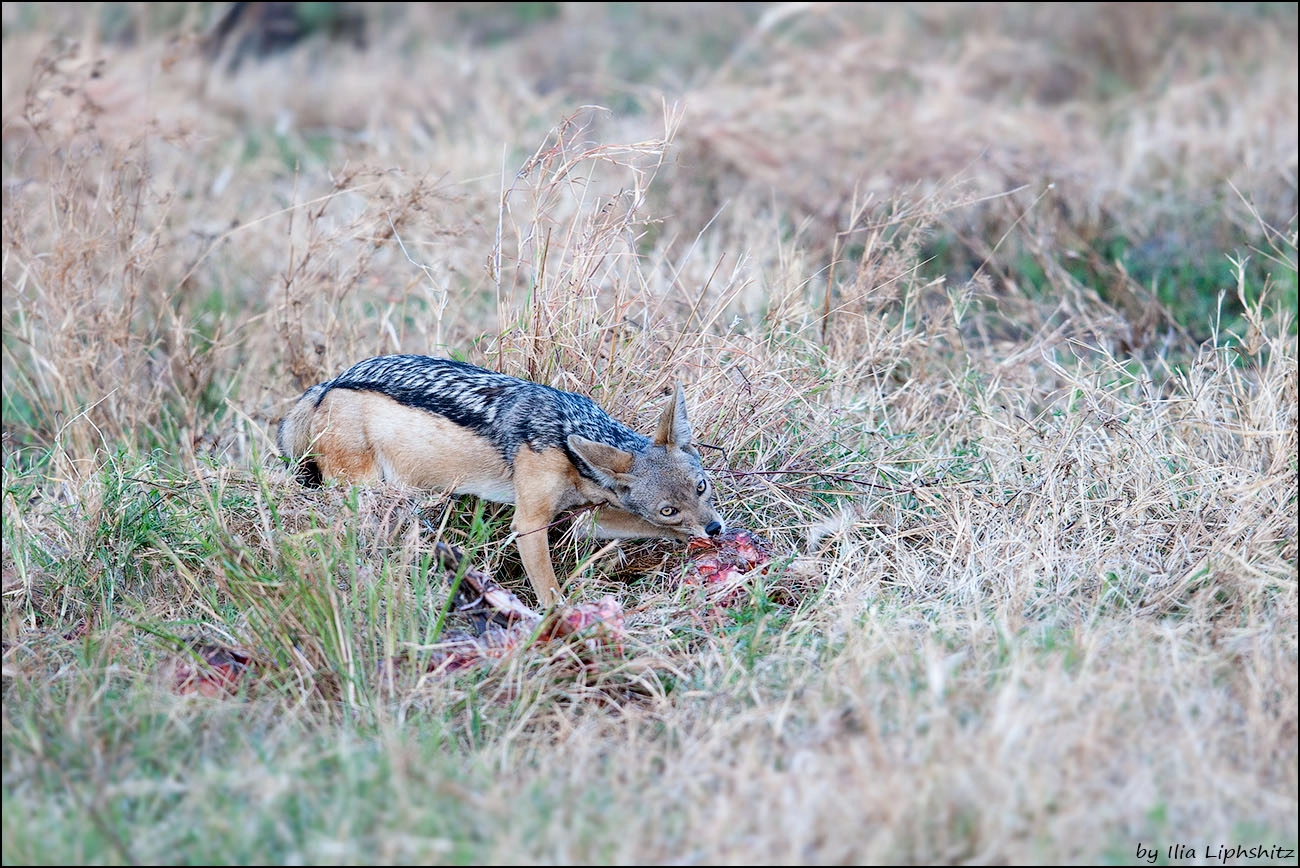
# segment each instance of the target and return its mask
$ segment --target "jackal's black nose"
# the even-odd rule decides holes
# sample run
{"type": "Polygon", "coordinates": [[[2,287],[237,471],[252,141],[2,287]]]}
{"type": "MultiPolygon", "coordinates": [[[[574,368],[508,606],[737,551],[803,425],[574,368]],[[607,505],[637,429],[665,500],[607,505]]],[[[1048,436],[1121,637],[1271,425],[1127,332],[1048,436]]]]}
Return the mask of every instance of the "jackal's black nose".
{"type": "Polygon", "coordinates": [[[713,536],[722,532],[723,527],[721,523],[717,521],[713,521],[705,526],[705,530],[708,535],[713,536]]]}

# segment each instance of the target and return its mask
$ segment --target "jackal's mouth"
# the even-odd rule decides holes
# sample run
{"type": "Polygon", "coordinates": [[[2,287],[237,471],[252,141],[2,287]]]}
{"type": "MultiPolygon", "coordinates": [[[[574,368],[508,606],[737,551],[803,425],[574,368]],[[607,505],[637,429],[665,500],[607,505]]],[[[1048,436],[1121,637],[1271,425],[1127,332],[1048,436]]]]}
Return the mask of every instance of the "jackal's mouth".
{"type": "Polygon", "coordinates": [[[720,521],[714,520],[705,525],[688,530],[684,530],[684,538],[690,541],[702,540],[707,543],[711,540],[715,540],[726,531],[726,526],[720,521]]]}

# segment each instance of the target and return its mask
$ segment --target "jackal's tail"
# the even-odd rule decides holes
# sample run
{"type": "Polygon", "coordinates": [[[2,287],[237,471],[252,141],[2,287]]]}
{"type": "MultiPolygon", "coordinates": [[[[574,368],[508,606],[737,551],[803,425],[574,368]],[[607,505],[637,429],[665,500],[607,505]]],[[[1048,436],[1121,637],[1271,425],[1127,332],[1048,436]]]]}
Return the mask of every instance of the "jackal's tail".
{"type": "Polygon", "coordinates": [[[311,445],[310,420],[321,398],[327,390],[328,384],[322,383],[307,390],[283,418],[277,427],[276,442],[281,455],[296,469],[299,480],[305,484],[320,484],[321,474],[319,467],[309,455],[311,445]]]}

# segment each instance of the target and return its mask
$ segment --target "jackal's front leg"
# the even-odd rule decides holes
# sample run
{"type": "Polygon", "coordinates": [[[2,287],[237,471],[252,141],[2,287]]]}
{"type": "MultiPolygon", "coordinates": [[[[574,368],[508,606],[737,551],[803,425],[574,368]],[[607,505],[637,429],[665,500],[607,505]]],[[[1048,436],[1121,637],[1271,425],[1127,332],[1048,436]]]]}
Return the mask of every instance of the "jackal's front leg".
{"type": "Polygon", "coordinates": [[[534,453],[525,446],[518,453],[514,466],[515,510],[512,528],[525,570],[537,594],[541,606],[546,607],[563,601],[549,551],[548,528],[558,512],[567,489],[567,480],[561,470],[569,465],[562,454],[555,450],[563,464],[561,468],[556,467],[556,456],[534,453]]]}
{"type": "Polygon", "coordinates": [[[596,539],[642,539],[671,537],[664,529],[636,516],[613,507],[600,507],[586,517],[587,520],[578,522],[575,526],[578,533],[596,539]]]}
{"type": "Polygon", "coordinates": [[[516,541],[525,570],[537,594],[540,606],[546,607],[563,601],[550,556],[548,542],[548,532],[549,516],[537,512],[526,514],[517,506],[512,528],[516,534],[516,541]]]}

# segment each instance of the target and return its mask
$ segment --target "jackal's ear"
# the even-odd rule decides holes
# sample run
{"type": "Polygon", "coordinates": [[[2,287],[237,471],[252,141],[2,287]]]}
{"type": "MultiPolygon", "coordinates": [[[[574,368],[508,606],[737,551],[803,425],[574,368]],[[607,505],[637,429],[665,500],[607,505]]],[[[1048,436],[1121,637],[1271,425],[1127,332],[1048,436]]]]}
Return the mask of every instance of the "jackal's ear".
{"type": "Polygon", "coordinates": [[[678,381],[675,385],[675,390],[661,416],[653,442],[657,446],[673,445],[684,449],[689,447],[693,440],[693,435],[687,414],[685,395],[681,385],[678,381]]]}
{"type": "Polygon", "coordinates": [[[568,446],[594,473],[601,484],[612,489],[618,486],[626,486],[630,484],[629,475],[633,465],[633,454],[615,447],[588,439],[576,434],[571,434],[567,439],[568,446]]]}

